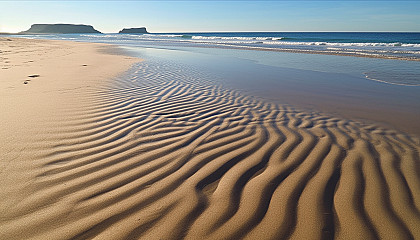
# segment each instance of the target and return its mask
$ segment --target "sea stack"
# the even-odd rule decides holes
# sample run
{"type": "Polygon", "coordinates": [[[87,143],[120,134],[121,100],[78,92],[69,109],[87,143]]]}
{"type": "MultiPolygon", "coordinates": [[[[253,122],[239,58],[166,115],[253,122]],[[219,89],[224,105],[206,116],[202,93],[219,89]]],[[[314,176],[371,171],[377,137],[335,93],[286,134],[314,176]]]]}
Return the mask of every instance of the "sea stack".
{"type": "Polygon", "coordinates": [[[148,33],[145,27],[141,27],[139,28],[125,28],[122,30],[118,32],[121,34],[137,34],[142,33],[140,34],[147,33],[148,33]]]}
{"type": "Polygon", "coordinates": [[[30,29],[26,31],[20,32],[20,34],[48,34],[52,33],[61,34],[67,34],[88,33],[101,33],[93,28],[92,26],[88,25],[63,24],[35,24],[31,25],[30,29]]]}

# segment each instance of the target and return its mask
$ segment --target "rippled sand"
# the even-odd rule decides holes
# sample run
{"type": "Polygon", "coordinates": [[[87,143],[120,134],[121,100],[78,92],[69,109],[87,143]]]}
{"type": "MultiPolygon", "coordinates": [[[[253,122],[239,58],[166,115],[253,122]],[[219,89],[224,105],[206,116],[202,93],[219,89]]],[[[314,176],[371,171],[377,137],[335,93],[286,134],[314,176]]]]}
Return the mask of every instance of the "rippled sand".
{"type": "Polygon", "coordinates": [[[29,134],[31,138],[17,136],[8,142],[8,151],[1,160],[2,168],[0,235],[1,239],[210,239],[372,239],[405,239],[420,238],[420,170],[419,139],[396,131],[314,112],[304,112],[287,105],[279,105],[246,96],[237,91],[224,88],[197,70],[146,61],[133,65],[129,71],[109,81],[99,78],[79,89],[60,92],[61,105],[52,112],[43,112],[25,129],[15,130],[20,134],[29,134]]]}

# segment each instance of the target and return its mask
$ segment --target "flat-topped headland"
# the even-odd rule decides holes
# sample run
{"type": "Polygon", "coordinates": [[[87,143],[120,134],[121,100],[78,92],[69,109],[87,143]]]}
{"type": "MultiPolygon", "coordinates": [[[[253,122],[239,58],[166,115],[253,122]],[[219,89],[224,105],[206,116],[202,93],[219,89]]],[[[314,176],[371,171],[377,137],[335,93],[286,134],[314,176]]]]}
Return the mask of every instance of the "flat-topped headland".
{"type": "Polygon", "coordinates": [[[142,27],[138,28],[125,28],[122,30],[118,32],[121,34],[129,34],[144,33],[148,33],[148,32],[145,27],[142,27]]]}
{"type": "Polygon", "coordinates": [[[79,25],[73,24],[34,24],[26,31],[21,32],[18,34],[46,34],[53,33],[64,34],[91,33],[101,33],[101,32],[95,29],[90,25],[86,25],[80,24],[79,25]]]}

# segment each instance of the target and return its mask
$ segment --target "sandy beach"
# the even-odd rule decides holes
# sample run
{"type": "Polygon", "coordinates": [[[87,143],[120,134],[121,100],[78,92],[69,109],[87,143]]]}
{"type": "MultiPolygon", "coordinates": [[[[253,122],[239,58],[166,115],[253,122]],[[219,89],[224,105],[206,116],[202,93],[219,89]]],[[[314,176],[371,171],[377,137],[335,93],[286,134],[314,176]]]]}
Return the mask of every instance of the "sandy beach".
{"type": "Polygon", "coordinates": [[[0,239],[420,239],[420,142],[418,137],[376,125],[315,112],[304,111],[291,105],[281,105],[244,95],[239,91],[222,87],[204,75],[190,76],[182,67],[173,72],[171,67],[120,54],[118,47],[102,44],[0,37],[0,239]]]}

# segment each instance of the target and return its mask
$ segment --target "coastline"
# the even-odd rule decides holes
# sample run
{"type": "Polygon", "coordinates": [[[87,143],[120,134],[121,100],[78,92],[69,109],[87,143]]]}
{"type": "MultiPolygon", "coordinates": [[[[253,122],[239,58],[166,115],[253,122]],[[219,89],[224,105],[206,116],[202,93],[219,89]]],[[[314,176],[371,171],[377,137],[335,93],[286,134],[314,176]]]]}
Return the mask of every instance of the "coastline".
{"type": "Polygon", "coordinates": [[[263,101],[220,86],[205,74],[169,64],[138,59],[118,54],[104,54],[119,50],[110,45],[62,41],[15,39],[17,45],[5,47],[0,37],[3,79],[0,85],[1,119],[1,195],[6,197],[1,199],[0,238],[11,239],[33,238],[44,239],[72,238],[127,239],[216,239],[231,238],[265,239],[292,238],[298,239],[347,238],[383,238],[406,239],[420,237],[420,193],[418,167],[420,144],[417,140],[392,129],[388,129],[263,101]]]}
{"type": "Polygon", "coordinates": [[[408,57],[404,57],[384,55],[369,55],[361,53],[357,54],[358,53],[348,53],[336,51],[322,51],[310,50],[298,49],[278,48],[274,48],[254,47],[246,46],[226,45],[214,46],[208,45],[210,46],[199,46],[205,48],[212,48],[233,49],[237,49],[253,51],[261,51],[284,52],[292,53],[313,54],[325,55],[340,56],[359,57],[363,58],[384,59],[396,60],[407,61],[413,61],[417,62],[420,61],[420,58],[408,57]]]}
{"type": "MultiPolygon", "coordinates": [[[[151,33],[136,35],[109,33],[102,34],[98,39],[97,34],[82,34],[85,39],[81,41],[100,41],[107,39],[112,42],[117,41],[121,38],[124,42],[141,43],[152,47],[156,44],[163,46],[212,48],[229,49],[239,49],[244,50],[295,53],[356,57],[391,60],[410,61],[416,62],[420,61],[419,51],[420,47],[418,40],[419,32],[212,32],[202,32],[200,33],[151,33]],[[379,36],[371,36],[369,35],[382,34],[380,39],[375,39],[379,36]],[[324,34],[331,34],[336,37],[328,37],[324,34]],[[408,37],[403,34],[410,34],[415,36],[408,37]]],[[[58,39],[72,39],[72,34],[54,34],[36,35],[27,35],[35,38],[58,39]]]]}
{"type": "MultiPolygon", "coordinates": [[[[349,119],[390,129],[396,129],[412,136],[420,136],[420,127],[417,121],[420,116],[420,90],[418,86],[378,82],[366,78],[362,71],[354,70],[357,66],[369,64],[370,59],[353,58],[349,57],[334,57],[322,55],[309,55],[290,53],[248,53],[241,50],[213,50],[192,49],[184,51],[180,49],[161,50],[150,48],[141,48],[125,47],[134,56],[139,56],[173,62],[189,68],[193,67],[198,70],[212,76],[217,81],[213,84],[220,84],[229,89],[240,90],[242,94],[276,104],[293,106],[305,112],[316,112],[344,119],[349,119]],[[346,63],[355,63],[355,66],[345,68],[346,63]],[[289,64],[285,61],[297,62],[301,65],[289,64]],[[335,70],[329,73],[329,68],[335,70]]],[[[392,69],[391,63],[405,64],[395,60],[385,66],[392,69]]]]}

